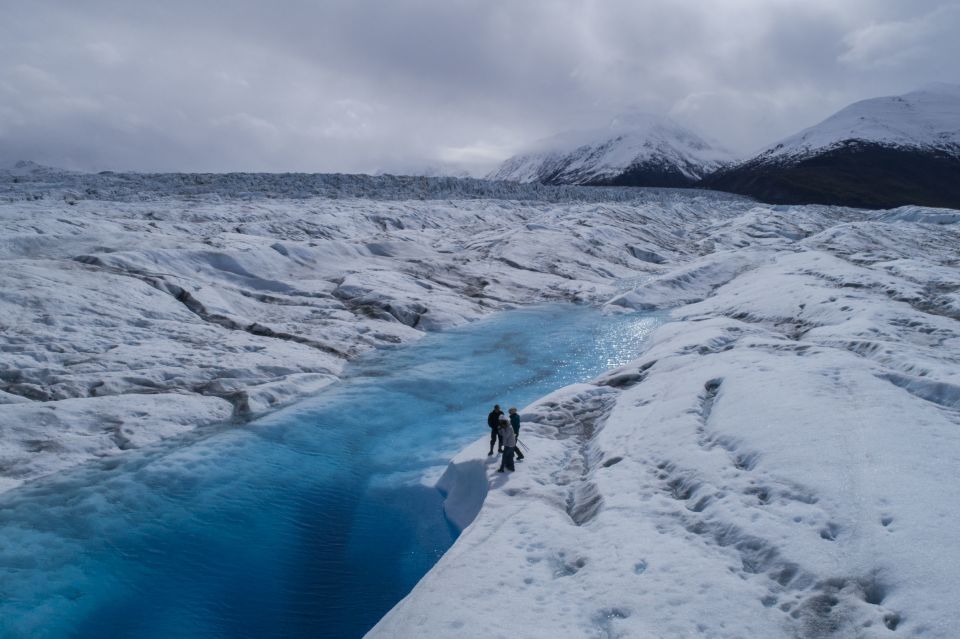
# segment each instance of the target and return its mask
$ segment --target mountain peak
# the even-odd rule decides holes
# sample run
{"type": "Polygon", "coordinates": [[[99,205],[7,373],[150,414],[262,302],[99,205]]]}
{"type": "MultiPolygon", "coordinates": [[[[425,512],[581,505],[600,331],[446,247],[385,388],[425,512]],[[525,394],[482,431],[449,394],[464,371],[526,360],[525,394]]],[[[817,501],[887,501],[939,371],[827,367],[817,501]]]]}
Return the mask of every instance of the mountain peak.
{"type": "Polygon", "coordinates": [[[781,141],[763,151],[759,156],[771,159],[804,156],[835,148],[853,142],[876,144],[889,147],[928,148],[960,156],[960,86],[942,83],[937,83],[903,95],[879,97],[858,101],[842,109],[821,122],[781,141]]]}
{"type": "Polygon", "coordinates": [[[680,126],[669,117],[642,112],[627,112],[614,116],[610,121],[608,127],[611,130],[621,131],[625,130],[636,131],[640,131],[647,130],[658,127],[675,127],[680,126]]]}
{"type": "Polygon", "coordinates": [[[561,184],[664,186],[689,186],[706,174],[733,160],[729,152],[666,117],[644,113],[634,112],[620,115],[612,119],[605,127],[564,132],[535,143],[529,152],[512,157],[490,175],[490,179],[561,184]]]}
{"type": "Polygon", "coordinates": [[[956,179],[960,172],[960,85],[935,84],[905,94],[862,100],[849,105],[819,123],[781,141],[740,165],[723,170],[705,180],[705,186],[753,196],[768,202],[796,204],[805,203],[837,204],[869,208],[889,208],[909,204],[938,207],[960,208],[960,186],[956,179]]]}
{"type": "Polygon", "coordinates": [[[0,171],[6,174],[21,177],[43,175],[68,172],[66,170],[37,163],[30,160],[20,160],[0,166],[0,171]]]}

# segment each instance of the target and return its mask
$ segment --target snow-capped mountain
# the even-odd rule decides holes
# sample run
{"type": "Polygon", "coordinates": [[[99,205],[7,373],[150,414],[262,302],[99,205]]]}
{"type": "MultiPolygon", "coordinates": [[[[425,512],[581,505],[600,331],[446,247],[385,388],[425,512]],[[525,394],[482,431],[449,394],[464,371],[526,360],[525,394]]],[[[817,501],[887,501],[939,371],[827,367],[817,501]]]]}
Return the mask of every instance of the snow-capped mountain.
{"type": "Polygon", "coordinates": [[[731,153],[684,127],[666,118],[645,114],[633,114],[616,118],[605,128],[563,133],[540,142],[530,152],[511,157],[498,169],[489,175],[488,179],[553,184],[644,186],[690,186],[706,175],[734,161],[731,153]]]}
{"type": "Polygon", "coordinates": [[[863,100],[848,106],[820,123],[772,145],[750,160],[707,177],[705,186],[751,195],[767,201],[785,203],[820,203],[882,208],[911,204],[960,208],[960,94],[960,86],[938,84],[903,95],[863,100]]]}
{"type": "Polygon", "coordinates": [[[937,150],[960,157],[960,85],[938,84],[900,96],[882,97],[860,101],[848,106],[822,122],[785,139],[762,152],[760,156],[769,159],[802,157],[836,148],[849,141],[870,142],[894,148],[937,150]]]}
{"type": "Polygon", "coordinates": [[[0,167],[0,176],[7,178],[32,178],[30,179],[45,178],[60,174],[70,174],[75,172],[67,170],[44,165],[28,160],[20,160],[0,167]]]}

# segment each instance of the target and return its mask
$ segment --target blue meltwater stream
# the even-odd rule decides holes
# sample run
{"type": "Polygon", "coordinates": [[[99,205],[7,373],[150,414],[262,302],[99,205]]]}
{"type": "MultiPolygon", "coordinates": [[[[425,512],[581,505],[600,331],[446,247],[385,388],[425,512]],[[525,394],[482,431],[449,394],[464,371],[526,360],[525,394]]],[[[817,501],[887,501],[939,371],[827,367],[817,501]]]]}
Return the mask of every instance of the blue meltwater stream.
{"type": "Polygon", "coordinates": [[[429,335],[416,344],[377,351],[350,365],[342,381],[313,398],[247,425],[214,429],[45,479],[0,496],[0,637],[147,639],[360,637],[413,587],[451,545],[459,532],[444,518],[441,494],[428,482],[463,445],[489,434],[485,416],[493,404],[520,407],[562,385],[585,380],[635,357],[661,318],[649,315],[607,315],[587,307],[549,306],[505,312],[457,329],[429,335]]]}

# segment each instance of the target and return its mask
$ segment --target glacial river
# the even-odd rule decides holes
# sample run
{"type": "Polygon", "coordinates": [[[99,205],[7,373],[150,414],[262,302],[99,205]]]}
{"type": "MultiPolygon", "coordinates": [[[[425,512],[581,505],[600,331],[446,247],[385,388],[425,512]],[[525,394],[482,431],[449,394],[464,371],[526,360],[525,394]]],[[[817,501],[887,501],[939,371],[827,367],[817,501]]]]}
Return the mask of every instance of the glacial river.
{"type": "Polygon", "coordinates": [[[592,308],[558,305],[508,311],[457,329],[429,335],[416,344],[376,351],[350,365],[342,382],[299,404],[244,426],[214,429],[96,463],[0,495],[0,637],[111,639],[359,638],[416,584],[453,542],[459,532],[443,517],[442,496],[430,482],[462,446],[489,433],[484,419],[492,404],[521,407],[559,386],[588,379],[637,355],[661,317],[641,314],[608,316],[592,308]]]}

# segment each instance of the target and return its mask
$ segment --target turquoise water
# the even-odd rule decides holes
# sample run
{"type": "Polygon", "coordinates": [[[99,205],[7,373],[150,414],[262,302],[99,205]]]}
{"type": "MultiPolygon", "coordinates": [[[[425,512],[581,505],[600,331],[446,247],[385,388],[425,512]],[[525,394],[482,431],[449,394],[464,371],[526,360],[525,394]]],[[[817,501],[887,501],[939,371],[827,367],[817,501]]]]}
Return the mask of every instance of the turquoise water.
{"type": "Polygon", "coordinates": [[[181,639],[185,638],[360,637],[412,587],[454,541],[458,532],[443,516],[442,495],[426,482],[462,446],[489,433],[484,419],[493,403],[521,406],[558,387],[592,377],[637,355],[661,318],[646,314],[607,316],[587,307],[551,306],[510,311],[454,330],[432,334],[416,344],[378,351],[350,365],[343,381],[308,401],[244,426],[201,433],[81,468],[0,496],[0,637],[181,639]]]}

